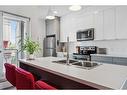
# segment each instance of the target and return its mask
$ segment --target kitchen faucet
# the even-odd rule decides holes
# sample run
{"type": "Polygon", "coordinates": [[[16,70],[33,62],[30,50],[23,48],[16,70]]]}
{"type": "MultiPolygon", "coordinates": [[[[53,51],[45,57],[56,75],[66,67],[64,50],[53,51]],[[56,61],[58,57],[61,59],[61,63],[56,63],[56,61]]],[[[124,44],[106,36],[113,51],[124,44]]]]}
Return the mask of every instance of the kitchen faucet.
{"type": "Polygon", "coordinates": [[[69,65],[70,64],[69,61],[69,37],[67,37],[67,57],[66,64],[69,65]]]}

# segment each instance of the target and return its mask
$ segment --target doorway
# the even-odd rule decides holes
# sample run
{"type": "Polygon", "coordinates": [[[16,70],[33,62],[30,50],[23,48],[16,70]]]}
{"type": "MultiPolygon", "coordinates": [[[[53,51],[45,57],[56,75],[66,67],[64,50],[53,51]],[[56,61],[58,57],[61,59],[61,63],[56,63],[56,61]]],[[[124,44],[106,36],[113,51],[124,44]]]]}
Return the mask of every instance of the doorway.
{"type": "Polygon", "coordinates": [[[1,80],[5,79],[5,72],[4,63],[8,63],[12,64],[16,66],[18,66],[18,59],[26,57],[23,55],[25,55],[24,53],[20,51],[21,47],[21,44],[19,42],[20,39],[22,44],[23,42],[23,41],[27,35],[28,37],[30,33],[29,34],[30,19],[28,18],[23,18],[25,17],[15,15],[10,13],[10,14],[8,13],[0,12],[0,52],[1,50],[0,57],[0,80],[3,79],[1,80]]]}
{"type": "MultiPolygon", "coordinates": [[[[18,65],[18,56],[20,59],[19,55],[19,52],[18,52],[20,48],[18,44],[19,39],[21,39],[20,33],[21,35],[20,21],[15,20],[6,18],[4,18],[3,21],[3,50],[4,48],[3,54],[4,60],[3,58],[3,63],[9,63],[10,63],[16,66],[18,65]]],[[[3,65],[3,71],[5,74],[5,71],[4,64],[3,65]]]]}

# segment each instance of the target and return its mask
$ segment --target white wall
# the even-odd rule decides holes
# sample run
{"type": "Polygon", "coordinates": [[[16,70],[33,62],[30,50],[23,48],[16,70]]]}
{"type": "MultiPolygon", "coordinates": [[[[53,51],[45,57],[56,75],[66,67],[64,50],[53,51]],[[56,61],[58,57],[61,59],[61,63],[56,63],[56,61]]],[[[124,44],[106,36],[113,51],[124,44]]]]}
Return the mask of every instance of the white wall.
{"type": "MultiPolygon", "coordinates": [[[[77,42],[75,41],[70,43],[70,51],[71,53],[76,52],[76,46],[80,45],[81,46],[90,46],[94,45],[92,46],[97,46],[101,48],[107,48],[107,54],[110,54],[115,55],[113,54],[117,55],[115,54],[120,55],[127,55],[127,47],[126,49],[127,45],[127,40],[95,40],[97,41],[93,40],[95,41],[87,41],[77,42]]],[[[73,15],[71,14],[66,15],[62,17],[62,21],[66,20],[64,21],[68,20],[69,24],[70,22],[74,24],[75,24],[77,23],[75,20],[75,22],[71,22],[71,20],[70,21],[68,17],[70,17],[72,19],[76,17],[83,17],[79,19],[82,19],[83,22],[84,18],[85,17],[80,16],[86,14],[90,12],[95,12],[100,9],[104,9],[107,7],[102,8],[104,7],[100,8],[102,7],[98,8],[94,9],[96,10],[92,9],[94,10],[91,9],[87,9],[86,13],[85,10],[83,10],[80,12],[74,14],[73,12],[73,15]]],[[[68,27],[66,24],[66,27],[64,26],[65,27],[60,29],[69,28],[70,28],[70,29],[70,30],[74,30],[75,29],[71,29],[72,28],[71,25],[68,27]]],[[[78,22],[78,23],[79,25],[76,26],[79,26],[79,27],[76,27],[77,30],[80,29],[80,28],[80,23],[82,27],[82,22],[78,22]]],[[[108,6],[107,8],[109,8],[108,6]]],[[[63,29],[62,31],[64,31],[63,29]]]]}
{"type": "Polygon", "coordinates": [[[42,49],[40,53],[39,52],[38,56],[42,56],[43,52],[42,54],[43,50],[43,46],[42,42],[43,44],[43,39],[45,35],[45,23],[43,18],[41,17],[43,17],[45,13],[44,11],[42,12],[41,8],[40,8],[36,6],[0,6],[0,10],[1,10],[17,14],[29,17],[31,18],[31,33],[33,40],[41,42],[40,43],[40,45],[42,49]]]}

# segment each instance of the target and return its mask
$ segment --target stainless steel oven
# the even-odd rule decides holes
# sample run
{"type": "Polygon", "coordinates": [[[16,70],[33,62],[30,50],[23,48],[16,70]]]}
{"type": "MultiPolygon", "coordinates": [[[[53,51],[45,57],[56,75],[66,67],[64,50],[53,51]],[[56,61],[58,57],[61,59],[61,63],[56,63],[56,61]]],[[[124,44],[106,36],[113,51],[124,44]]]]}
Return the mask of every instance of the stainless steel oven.
{"type": "Polygon", "coordinates": [[[90,61],[91,59],[90,53],[91,54],[96,54],[97,52],[97,47],[95,46],[76,46],[76,50],[78,47],[78,51],[75,53],[73,53],[73,58],[76,59],[81,60],[85,60],[90,61]]]}
{"type": "Polygon", "coordinates": [[[79,30],[77,33],[77,41],[83,41],[90,40],[94,40],[94,28],[90,28],[90,29],[83,30],[79,30]]]}

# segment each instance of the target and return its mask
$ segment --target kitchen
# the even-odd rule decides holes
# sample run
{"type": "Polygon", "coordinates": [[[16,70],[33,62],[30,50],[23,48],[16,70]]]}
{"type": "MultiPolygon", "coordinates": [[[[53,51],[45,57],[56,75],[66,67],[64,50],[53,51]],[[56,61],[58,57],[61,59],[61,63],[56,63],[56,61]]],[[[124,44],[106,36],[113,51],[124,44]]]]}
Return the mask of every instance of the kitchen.
{"type": "MultiPolygon", "coordinates": [[[[126,11],[125,13],[126,7],[127,6],[100,6],[96,7],[92,6],[93,7],[87,7],[83,9],[78,12],[74,12],[63,16],[61,17],[59,23],[60,23],[60,27],[59,24],[57,27],[61,28],[53,31],[56,31],[58,36],[59,35],[60,35],[57,40],[57,51],[56,49],[57,56],[66,56],[67,38],[68,36],[69,38],[69,49],[70,57],[73,57],[75,53],[84,54],[82,53],[81,53],[83,48],[84,48],[84,52],[87,52],[87,46],[95,46],[95,55],[94,52],[91,54],[91,60],[95,61],[99,61],[99,59],[98,57],[102,57],[100,59],[108,59],[106,60],[102,60],[102,62],[104,62],[108,61],[108,63],[114,63],[118,64],[117,60],[115,59],[119,59],[123,62],[121,64],[126,65],[126,62],[124,63],[124,61],[126,61],[126,50],[127,51],[125,47],[126,47],[126,23],[127,23],[124,19],[126,16],[126,11]],[[79,40],[81,36],[88,38],[85,36],[89,35],[87,32],[89,32],[89,30],[94,32],[92,34],[89,38],[91,40],[85,39],[87,40],[79,40]],[[68,28],[69,25],[71,25],[72,26],[68,28]],[[84,32],[84,33],[81,34],[80,32],[84,32]],[[84,35],[86,32],[87,33],[88,34],[84,35]],[[79,38],[77,37],[79,34],[79,38]],[[93,29],[93,30],[91,29],[92,27],[93,29]],[[107,58],[110,57],[112,58],[107,58]]],[[[51,30],[46,29],[48,30],[46,31],[52,34],[49,35],[55,34],[50,32],[51,31],[54,29],[50,26],[46,26],[52,28],[51,30]]]]}
{"type": "MultiPolygon", "coordinates": [[[[101,6],[103,7],[98,7],[98,10],[94,11],[92,9],[91,13],[89,7],[85,9],[78,12],[74,12],[63,16],[61,18],[57,17],[56,18],[55,20],[46,20],[46,38],[53,38],[55,33],[51,31],[56,31],[56,42],[51,42],[51,40],[49,40],[49,48],[53,46],[51,43],[55,43],[54,50],[49,50],[53,51],[49,53],[45,53],[49,51],[45,50],[45,43],[44,46],[44,52],[44,56],[56,56],[60,58],[51,61],[51,57],[49,62],[46,63],[57,63],[61,65],[62,65],[67,62],[66,61],[66,57],[68,57],[74,60],[69,60],[71,61],[75,60],[73,58],[79,59],[80,62],[82,62],[82,58],[84,60],[100,63],[99,66],[94,66],[96,67],[89,70],[93,70],[105,65],[104,63],[108,63],[111,68],[112,64],[116,64],[118,67],[122,65],[126,66],[126,51],[125,47],[123,47],[126,43],[126,30],[122,30],[126,28],[120,24],[124,25],[122,23],[126,24],[126,20],[123,21],[124,16],[127,15],[125,11],[127,7],[125,6],[101,6]],[[85,39],[84,37],[88,38],[87,35],[92,35],[88,37],[90,38],[89,39],[85,39]],[[56,54],[54,52],[56,47],[56,54]],[[83,36],[83,39],[79,38],[83,36]],[[58,28],[56,28],[52,27],[54,26],[58,28]],[[69,37],[69,39],[66,38],[69,37]],[[62,58],[65,57],[65,59],[62,58]]],[[[125,87],[126,78],[118,85],[122,85],[121,86],[117,88],[113,88],[110,86],[106,88],[106,86],[98,87],[99,84],[95,86],[95,84],[92,84],[92,87],[95,87],[95,89],[125,89],[124,87],[122,88],[123,84],[125,87]]],[[[116,73],[118,74],[117,70],[116,72],[112,73],[113,74],[108,77],[112,79],[114,78],[116,73]],[[114,75],[113,77],[110,76],[114,75]]],[[[69,84],[69,86],[65,86],[65,89],[78,89],[78,88],[72,88],[69,84]]],[[[86,64],[87,70],[90,66],[88,65],[87,67],[87,63],[84,62],[81,69],[84,69],[84,65],[86,64]]],[[[108,72],[103,73],[101,72],[102,75],[108,74],[112,71],[109,69],[110,72],[106,71],[108,72]]],[[[87,82],[82,82],[84,83],[91,86],[91,84],[87,84],[88,80],[87,82]]],[[[81,87],[79,85],[79,90],[83,88],[81,87]]],[[[60,73],[64,75],[64,72],[60,73]]],[[[121,78],[122,76],[117,75],[121,78]]],[[[118,79],[120,78],[116,78],[113,80],[118,79]]],[[[22,61],[24,62],[22,63],[26,62],[28,61],[22,61]]],[[[106,81],[108,79],[104,80],[102,81],[106,81]]],[[[110,81],[108,84],[112,83],[110,81]]],[[[61,81],[61,86],[63,86],[61,81]]],[[[48,40],[46,43],[48,44],[48,40]]],[[[52,69],[50,68],[50,70],[54,70],[52,69]]],[[[115,69],[119,69],[121,68],[117,68],[115,69]]],[[[116,84],[115,80],[114,84],[116,84]]],[[[113,87],[113,83],[111,84],[113,87]]],[[[70,67],[67,68],[71,68],[71,65],[70,67]]],[[[69,73],[70,69],[69,72],[67,69],[68,73],[69,73]]],[[[66,75],[65,73],[64,78],[66,75]]],[[[42,59],[37,59],[40,60],[42,59]]],[[[73,62],[72,63],[74,66],[73,62]]],[[[106,70],[106,65],[105,68],[106,70]]],[[[74,76],[69,76],[72,77],[74,76]]],[[[87,85],[86,88],[87,90],[87,85]]],[[[89,88],[92,89],[94,88],[89,88]]]]}
{"type": "MultiPolygon", "coordinates": [[[[42,51],[38,54],[34,56],[36,56],[35,60],[31,60],[19,59],[19,63],[20,67],[34,74],[38,79],[43,78],[49,80],[51,83],[53,79],[58,90],[59,89],[114,89],[126,89],[126,85],[127,85],[126,81],[127,75],[126,73],[127,69],[126,64],[127,66],[127,57],[126,48],[127,36],[126,30],[127,20],[125,19],[127,15],[127,6],[84,6],[82,5],[80,10],[74,11],[68,9],[69,6],[40,6],[32,9],[43,9],[43,12],[47,8],[49,13],[56,10],[55,19],[43,19],[43,32],[38,29],[40,32],[35,33],[32,29],[32,36],[34,40],[39,42],[41,47],[43,47],[42,51]],[[42,77],[42,75],[43,74],[46,76],[42,77]],[[61,82],[64,80],[66,82],[61,82]],[[64,79],[61,81],[59,80],[64,79]]],[[[35,23],[31,22],[33,27],[36,28],[35,23]]],[[[4,8],[3,9],[7,9],[7,6],[4,8]]],[[[40,12],[40,10],[37,11],[40,12]]]]}

